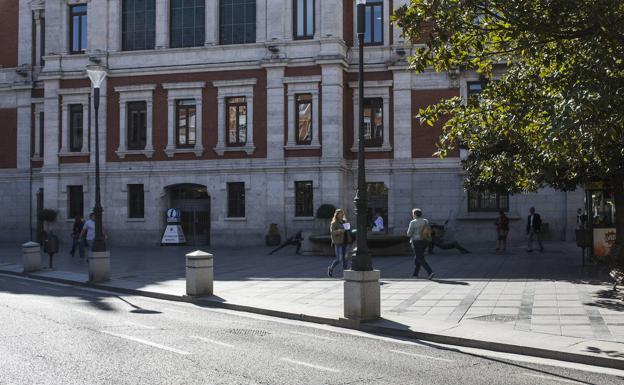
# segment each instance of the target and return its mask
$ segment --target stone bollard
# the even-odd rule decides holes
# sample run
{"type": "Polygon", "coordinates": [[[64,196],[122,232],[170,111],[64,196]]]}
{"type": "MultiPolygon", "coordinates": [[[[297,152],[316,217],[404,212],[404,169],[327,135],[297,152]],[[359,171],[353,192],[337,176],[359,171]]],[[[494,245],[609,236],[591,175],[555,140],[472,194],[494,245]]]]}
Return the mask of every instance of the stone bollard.
{"type": "Polygon", "coordinates": [[[214,278],[213,267],[213,255],[199,250],[194,251],[194,252],[186,254],[186,293],[190,296],[204,296],[213,294],[213,282],[214,278]]]}
{"type": "Polygon", "coordinates": [[[363,321],[378,319],[380,316],[380,270],[366,271],[345,270],[344,273],[344,317],[348,319],[363,321]]]}
{"type": "Polygon", "coordinates": [[[89,280],[92,283],[105,282],[110,280],[110,255],[109,251],[104,251],[102,252],[92,252],[88,258],[89,280]]]}
{"type": "Polygon", "coordinates": [[[22,256],[24,272],[32,272],[37,271],[41,269],[41,257],[40,244],[32,241],[22,244],[22,256]]]}

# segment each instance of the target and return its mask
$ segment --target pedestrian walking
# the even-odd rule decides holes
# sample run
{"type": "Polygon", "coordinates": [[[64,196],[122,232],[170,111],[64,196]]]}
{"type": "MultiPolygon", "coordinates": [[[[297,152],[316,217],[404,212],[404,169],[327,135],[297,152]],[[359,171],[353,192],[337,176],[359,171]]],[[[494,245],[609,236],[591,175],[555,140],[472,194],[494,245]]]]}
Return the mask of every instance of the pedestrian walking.
{"type": "Polygon", "coordinates": [[[92,252],[93,243],[95,236],[95,220],[94,222],[95,214],[90,212],[89,219],[85,222],[80,235],[80,239],[85,239],[87,244],[88,250],[90,252],[92,252]]]}
{"type": "Polygon", "coordinates": [[[424,255],[425,249],[431,241],[431,228],[429,225],[428,220],[422,217],[422,211],[415,207],[412,211],[412,215],[413,219],[410,223],[407,231],[407,235],[410,239],[410,243],[414,254],[414,262],[415,266],[413,274],[414,278],[418,276],[421,266],[428,272],[428,279],[432,279],[435,275],[426,260],[424,255]]]}
{"type": "Polygon", "coordinates": [[[375,215],[376,217],[373,223],[372,231],[375,232],[380,232],[384,231],[384,221],[382,216],[380,212],[376,211],[375,215]]]}
{"type": "Polygon", "coordinates": [[[80,258],[84,260],[85,250],[84,243],[80,236],[82,230],[84,225],[83,217],[79,216],[76,216],[73,224],[71,236],[72,238],[72,246],[70,252],[73,259],[76,249],[78,249],[80,258]]]}
{"type": "Polygon", "coordinates": [[[350,226],[347,221],[343,209],[336,209],[330,225],[330,233],[332,245],[334,246],[335,252],[335,258],[332,262],[327,271],[327,275],[332,278],[333,274],[333,270],[338,264],[342,263],[343,271],[348,269],[348,261],[346,257],[348,247],[351,242],[350,231],[350,226]]]}
{"type": "Polygon", "coordinates": [[[527,251],[532,253],[533,249],[533,241],[536,240],[539,246],[539,250],[541,253],[544,249],[542,244],[541,235],[541,228],[542,222],[541,218],[539,214],[535,213],[535,208],[531,207],[529,211],[529,215],[527,221],[526,231],[528,238],[528,244],[527,251]]]}
{"type": "Polygon", "coordinates": [[[500,250],[505,251],[506,249],[506,242],[509,231],[509,220],[504,211],[500,209],[499,215],[495,223],[497,230],[497,244],[496,251],[500,250]]]}

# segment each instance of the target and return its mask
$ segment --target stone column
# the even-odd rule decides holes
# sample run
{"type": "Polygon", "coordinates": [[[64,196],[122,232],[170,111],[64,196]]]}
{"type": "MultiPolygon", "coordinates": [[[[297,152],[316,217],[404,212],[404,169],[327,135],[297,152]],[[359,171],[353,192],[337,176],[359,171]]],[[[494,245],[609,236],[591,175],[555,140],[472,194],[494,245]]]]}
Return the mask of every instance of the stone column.
{"type": "Polygon", "coordinates": [[[41,32],[41,10],[39,10],[34,12],[35,17],[34,22],[35,20],[35,31],[32,40],[35,45],[35,59],[33,65],[36,66],[41,66],[41,58],[42,54],[41,49],[42,49],[41,32]]]}
{"type": "Polygon", "coordinates": [[[30,241],[26,243],[22,244],[22,257],[24,272],[26,273],[41,270],[41,261],[40,244],[35,242],[30,241]]]}
{"type": "MultiPolygon", "coordinates": [[[[120,99],[119,110],[119,125],[120,129],[119,136],[119,144],[118,151],[123,152],[127,151],[128,148],[127,145],[127,102],[123,97],[120,99]]],[[[149,123],[147,125],[149,128],[149,123]]]]}
{"type": "Polygon", "coordinates": [[[322,122],[322,141],[325,145],[323,146],[322,155],[323,160],[343,159],[343,101],[344,97],[343,76],[343,69],[341,64],[328,64],[322,66],[322,103],[323,107],[322,122]]]}
{"type": "Polygon", "coordinates": [[[291,24],[290,19],[291,12],[288,11],[289,5],[292,4],[292,0],[266,0],[266,4],[267,6],[265,19],[266,25],[266,40],[268,41],[289,39],[285,37],[284,30],[286,26],[291,24]]]}
{"type": "Polygon", "coordinates": [[[41,123],[41,105],[37,104],[35,108],[34,120],[34,144],[33,159],[41,159],[41,152],[40,154],[41,143],[42,130],[41,123]]]}
{"type": "MultiPolygon", "coordinates": [[[[319,4],[318,8],[320,8],[320,18],[317,14],[316,21],[316,27],[320,32],[320,38],[333,37],[338,38],[342,38],[343,34],[343,27],[344,23],[343,16],[343,2],[339,1],[322,1],[316,0],[319,4]]],[[[315,31],[315,39],[319,33],[315,31]]],[[[353,6],[355,12],[355,3],[353,6]]],[[[346,1],[353,2],[350,0],[344,0],[346,1]]]]}
{"type": "Polygon", "coordinates": [[[219,1],[209,0],[205,2],[205,46],[219,45],[219,1]]]}
{"type": "Polygon", "coordinates": [[[394,122],[394,159],[411,160],[412,156],[412,121],[413,123],[412,108],[411,73],[406,69],[393,70],[393,80],[394,122]]]}
{"type": "Polygon", "coordinates": [[[190,296],[208,296],[213,294],[213,283],[214,279],[213,264],[213,255],[199,250],[186,254],[186,293],[190,296]]]}
{"type": "Polygon", "coordinates": [[[264,42],[269,40],[267,33],[268,26],[267,25],[267,0],[256,1],[256,42],[264,42]]]}
{"type": "Polygon", "coordinates": [[[195,130],[195,139],[196,139],[194,148],[195,152],[195,155],[199,157],[203,154],[204,149],[203,144],[203,126],[202,122],[203,102],[203,98],[196,98],[196,107],[195,130]]]}
{"type": "Polygon", "coordinates": [[[112,52],[118,51],[122,51],[121,30],[122,17],[121,6],[122,0],[109,0],[109,5],[108,10],[109,14],[108,21],[108,50],[112,52]]]}
{"type": "Polygon", "coordinates": [[[280,65],[275,67],[267,67],[267,131],[267,158],[270,160],[283,160],[284,158],[284,101],[284,86],[283,82],[285,67],[280,65]]]}
{"type": "MultiPolygon", "coordinates": [[[[69,120],[68,111],[68,105],[63,102],[61,112],[62,113],[61,120],[61,143],[60,152],[65,153],[69,151],[69,144],[68,140],[69,136],[68,134],[69,126],[68,118],[69,120]]],[[[50,119],[45,119],[48,120],[50,119]]]]}
{"type": "Polygon", "coordinates": [[[30,89],[20,89],[15,90],[17,98],[17,150],[17,169],[26,170],[30,168],[30,163],[31,159],[30,155],[31,151],[31,129],[32,109],[30,89]]]}
{"type": "Polygon", "coordinates": [[[226,116],[225,113],[225,97],[219,93],[217,99],[218,110],[217,114],[218,118],[217,127],[217,135],[218,139],[216,147],[218,149],[225,148],[225,126],[226,128],[225,121],[226,116]]]}
{"type": "Polygon", "coordinates": [[[381,315],[380,306],[380,270],[364,271],[345,270],[344,275],[344,317],[348,319],[360,321],[365,321],[378,319],[381,315]]]}
{"type": "Polygon", "coordinates": [[[174,151],[175,147],[175,140],[174,136],[175,130],[175,98],[168,96],[167,102],[168,104],[168,120],[167,143],[166,150],[174,151]]]}
{"type": "Polygon", "coordinates": [[[155,6],[156,10],[156,48],[159,49],[168,48],[169,46],[169,0],[156,0],[155,6]]]}
{"type": "MultiPolygon", "coordinates": [[[[43,134],[43,138],[46,148],[43,155],[44,159],[43,175],[44,201],[44,208],[58,209],[59,181],[57,176],[59,160],[58,156],[59,150],[59,100],[58,96],[59,84],[59,80],[44,80],[44,104],[45,128],[43,134]]],[[[65,142],[62,142],[62,146],[65,147],[65,142]]],[[[66,110],[64,115],[66,116],[66,110]]]]}
{"type": "MultiPolygon", "coordinates": [[[[287,102],[287,127],[285,131],[287,139],[287,146],[296,146],[296,129],[295,131],[296,123],[296,96],[294,91],[288,91],[287,102]]],[[[313,123],[313,130],[317,129],[313,123]]],[[[313,135],[317,132],[313,131],[313,135]]],[[[316,107],[314,104],[312,108],[316,107]]]]}
{"type": "MultiPolygon", "coordinates": [[[[147,112],[146,121],[146,141],[145,150],[154,152],[153,143],[153,97],[150,97],[146,102],[146,114],[147,112]]],[[[151,158],[152,154],[147,157],[151,158]]],[[[127,137],[127,132],[126,135],[127,137]]]]}

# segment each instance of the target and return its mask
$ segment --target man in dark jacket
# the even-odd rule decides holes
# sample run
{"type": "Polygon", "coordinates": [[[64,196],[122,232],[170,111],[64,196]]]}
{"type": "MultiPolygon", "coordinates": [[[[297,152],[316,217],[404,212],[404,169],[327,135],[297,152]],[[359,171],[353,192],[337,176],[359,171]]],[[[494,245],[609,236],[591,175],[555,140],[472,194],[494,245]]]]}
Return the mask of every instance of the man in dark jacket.
{"type": "Polygon", "coordinates": [[[536,239],[538,243],[540,252],[544,250],[541,239],[541,226],[542,222],[539,214],[535,213],[535,208],[531,207],[529,211],[530,213],[527,220],[526,230],[528,237],[528,246],[527,251],[532,253],[533,249],[533,240],[536,239]]]}

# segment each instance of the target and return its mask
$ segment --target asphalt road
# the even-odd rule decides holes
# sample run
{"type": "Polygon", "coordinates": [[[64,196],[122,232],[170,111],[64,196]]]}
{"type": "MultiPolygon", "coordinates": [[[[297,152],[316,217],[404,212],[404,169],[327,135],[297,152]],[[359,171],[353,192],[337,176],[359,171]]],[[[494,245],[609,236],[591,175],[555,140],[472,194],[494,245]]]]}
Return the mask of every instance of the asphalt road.
{"type": "Polygon", "coordinates": [[[0,384],[134,384],[394,384],[463,384],[520,384],[595,384],[604,385],[624,383],[624,372],[517,356],[513,356],[373,335],[335,328],[218,309],[204,308],[194,305],[112,293],[0,275],[0,384]]]}

